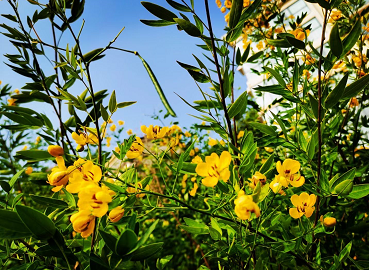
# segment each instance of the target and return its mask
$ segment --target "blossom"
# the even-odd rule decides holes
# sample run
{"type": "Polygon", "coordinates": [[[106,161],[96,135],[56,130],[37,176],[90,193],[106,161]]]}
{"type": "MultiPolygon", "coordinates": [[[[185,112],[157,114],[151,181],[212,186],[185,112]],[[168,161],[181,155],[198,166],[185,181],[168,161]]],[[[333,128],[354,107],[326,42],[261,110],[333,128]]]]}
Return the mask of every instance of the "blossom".
{"type": "Polygon", "coordinates": [[[108,205],[112,200],[111,194],[109,193],[109,189],[105,186],[101,187],[94,183],[90,183],[82,189],[81,189],[78,195],[79,200],[78,201],[78,207],[82,210],[90,210],[91,214],[97,217],[101,217],[107,213],[108,209],[108,205]]]}
{"type": "Polygon", "coordinates": [[[90,211],[88,210],[82,210],[77,213],[72,215],[71,217],[71,221],[73,225],[73,229],[77,232],[81,233],[82,238],[86,238],[90,235],[91,235],[94,229],[95,225],[95,216],[91,215],[90,211]]]}
{"type": "Polygon", "coordinates": [[[144,125],[141,126],[141,131],[146,134],[148,139],[159,139],[165,137],[170,128],[167,127],[162,127],[162,128],[156,125],[156,126],[151,125],[148,127],[147,127],[144,125]]]}
{"type": "Polygon", "coordinates": [[[15,106],[16,104],[16,102],[17,100],[13,98],[9,98],[11,99],[8,99],[8,106],[15,106]]]}
{"type": "MultiPolygon", "coordinates": [[[[140,191],[144,188],[143,187],[141,182],[137,182],[139,183],[136,183],[137,188],[133,187],[129,187],[126,189],[127,193],[135,193],[142,192],[140,191]]],[[[136,194],[137,199],[138,198],[141,198],[145,196],[147,194],[143,193],[138,193],[140,194],[136,194]]]]}
{"type": "Polygon", "coordinates": [[[205,163],[199,163],[196,168],[196,173],[201,176],[205,177],[202,181],[203,184],[208,187],[212,187],[216,186],[219,180],[227,181],[230,176],[229,166],[232,159],[231,154],[227,151],[223,151],[220,157],[215,153],[213,153],[205,158],[205,163]]]}
{"type": "Polygon", "coordinates": [[[240,131],[237,135],[237,139],[239,139],[243,137],[244,135],[244,131],[240,131]]]}
{"type": "Polygon", "coordinates": [[[101,168],[97,165],[94,165],[92,161],[87,161],[80,158],[76,161],[75,161],[73,166],[70,167],[74,168],[74,172],[69,178],[69,183],[66,187],[67,191],[71,192],[72,193],[77,193],[84,189],[87,184],[92,183],[97,183],[101,180],[102,174],[101,168]]]}
{"type": "Polygon", "coordinates": [[[209,138],[209,140],[208,145],[213,146],[217,145],[218,143],[219,142],[215,139],[209,138]]]}
{"type": "Polygon", "coordinates": [[[33,172],[33,168],[31,167],[27,167],[27,169],[25,171],[26,174],[29,175],[33,172]]]}
{"type": "Polygon", "coordinates": [[[288,183],[286,178],[282,176],[282,178],[280,175],[276,175],[274,180],[271,182],[269,187],[271,188],[274,193],[278,193],[279,192],[281,193],[283,187],[286,188],[288,187],[288,183]]]}
{"type": "Polygon", "coordinates": [[[198,163],[203,163],[203,160],[200,158],[202,157],[196,156],[192,159],[191,163],[200,164],[198,163]]]}
{"type": "Polygon", "coordinates": [[[66,168],[65,163],[65,162],[62,156],[59,156],[55,158],[55,159],[57,163],[57,166],[52,169],[51,174],[48,175],[48,181],[47,181],[50,185],[55,186],[52,190],[54,192],[61,190],[63,186],[67,184],[69,179],[69,173],[70,171],[66,168]]]}
{"type": "Polygon", "coordinates": [[[305,178],[298,173],[299,170],[301,165],[298,161],[291,159],[287,159],[282,163],[279,161],[277,162],[276,167],[278,172],[280,176],[286,178],[287,182],[293,186],[298,187],[302,186],[305,182],[305,178]]]}
{"type": "Polygon", "coordinates": [[[351,107],[349,108],[352,108],[358,106],[359,106],[359,102],[356,97],[352,97],[354,98],[351,98],[349,106],[351,107]]]}
{"type": "Polygon", "coordinates": [[[110,131],[114,132],[116,129],[116,125],[114,124],[110,126],[110,131]]]}
{"type": "Polygon", "coordinates": [[[64,155],[64,151],[63,148],[58,145],[49,145],[47,151],[48,149],[49,154],[53,156],[54,157],[56,157],[64,155]]]}
{"type": "Polygon", "coordinates": [[[193,188],[190,192],[190,194],[189,192],[190,196],[194,197],[196,194],[198,188],[198,184],[196,183],[194,183],[194,187],[193,188]]]}
{"type": "Polygon", "coordinates": [[[129,129],[127,132],[128,135],[132,135],[133,133],[132,129],[129,129]]]}
{"type": "Polygon", "coordinates": [[[263,186],[266,182],[266,176],[263,174],[257,171],[252,177],[252,178],[248,179],[250,180],[249,186],[251,189],[255,189],[256,185],[260,182],[261,185],[263,186]]]}
{"type": "Polygon", "coordinates": [[[323,224],[326,227],[332,227],[336,225],[336,218],[332,217],[326,217],[325,219],[324,217],[323,224]]]}
{"type": "Polygon", "coordinates": [[[291,34],[293,34],[294,35],[296,39],[301,40],[305,40],[306,37],[309,36],[310,32],[310,30],[305,30],[301,28],[298,28],[296,29],[292,31],[291,30],[291,34]]]}
{"type": "Polygon", "coordinates": [[[256,203],[253,200],[251,195],[245,195],[244,191],[242,189],[238,194],[238,198],[234,200],[235,206],[235,212],[238,217],[242,220],[246,220],[251,218],[251,213],[255,213],[256,217],[260,217],[260,209],[256,203]]]}
{"type": "Polygon", "coordinates": [[[119,126],[124,125],[125,122],[121,120],[118,120],[118,125],[121,125],[119,126]]]}
{"type": "Polygon", "coordinates": [[[309,195],[308,193],[304,192],[299,195],[296,194],[292,195],[291,200],[292,204],[296,207],[290,208],[289,211],[290,216],[296,219],[301,217],[304,215],[308,218],[312,215],[315,209],[314,205],[315,205],[316,200],[316,196],[313,194],[309,195]]]}
{"type": "Polygon", "coordinates": [[[98,140],[97,136],[91,133],[87,134],[86,132],[82,132],[79,134],[78,134],[75,132],[72,133],[72,138],[74,139],[77,144],[83,146],[87,144],[98,144],[98,140]]]}
{"type": "Polygon", "coordinates": [[[141,138],[136,136],[136,139],[132,144],[130,148],[127,152],[126,154],[127,158],[132,159],[139,157],[142,153],[144,149],[142,141],[143,140],[139,139],[141,138]]]}
{"type": "Polygon", "coordinates": [[[316,61],[310,54],[306,54],[305,58],[304,56],[304,61],[306,65],[311,65],[315,63],[316,61]]]}
{"type": "Polygon", "coordinates": [[[114,223],[117,222],[123,217],[124,213],[124,211],[126,210],[122,209],[122,206],[118,206],[116,207],[110,211],[109,216],[108,216],[110,221],[114,223]]]}
{"type": "Polygon", "coordinates": [[[184,133],[185,137],[190,137],[193,135],[188,131],[187,131],[184,133]]]}
{"type": "Polygon", "coordinates": [[[20,93],[19,89],[16,89],[13,91],[17,94],[19,94],[20,93]]]}
{"type": "Polygon", "coordinates": [[[111,137],[107,137],[106,140],[106,146],[109,147],[110,147],[111,143],[110,143],[112,138],[111,137]]]}

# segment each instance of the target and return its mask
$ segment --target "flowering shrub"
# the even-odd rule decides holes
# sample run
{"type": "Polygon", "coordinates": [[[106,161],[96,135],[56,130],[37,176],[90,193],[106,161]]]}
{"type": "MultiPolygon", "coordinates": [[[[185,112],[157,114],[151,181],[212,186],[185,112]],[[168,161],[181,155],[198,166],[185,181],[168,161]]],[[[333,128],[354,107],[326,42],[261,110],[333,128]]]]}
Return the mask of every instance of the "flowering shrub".
{"type": "Polygon", "coordinates": [[[26,23],[19,17],[18,6],[26,3],[7,0],[14,13],[2,15],[8,22],[0,26],[20,54],[6,54],[8,65],[17,73],[30,79],[21,91],[0,83],[2,129],[0,133],[1,156],[0,227],[0,260],[2,269],[272,269],[367,269],[369,264],[369,248],[367,243],[369,182],[368,177],[368,121],[367,116],[369,79],[365,47],[368,35],[366,9],[361,2],[313,1],[323,12],[322,34],[330,37],[326,44],[322,38],[318,47],[307,39],[314,29],[302,24],[307,14],[294,14],[286,18],[278,1],[238,0],[215,1],[221,12],[226,13],[227,33],[223,38],[215,37],[211,24],[208,0],[204,0],[206,17],[202,19],[195,11],[194,2],[167,0],[168,8],[147,2],[141,4],[158,19],[141,21],[150,26],[165,26],[176,25],[178,29],[200,41],[211,63],[207,66],[195,55],[198,67],[179,62],[193,79],[205,98],[188,105],[198,111],[197,118],[204,122],[183,129],[175,122],[142,126],[139,135],[126,128],[124,121],[113,122],[112,117],[116,111],[136,103],[131,101],[118,102],[114,92],[94,92],[90,67],[111,50],[134,54],[141,60],[167,111],[164,121],[176,116],[148,63],[136,52],[111,46],[118,36],[106,46],[86,53],[81,48],[79,37],[70,26],[83,14],[85,1],[75,0],[52,0],[46,5],[37,1],[29,0],[27,4],[38,8],[26,23]],[[267,84],[255,86],[256,94],[270,93],[276,96],[270,107],[261,108],[250,91],[235,92],[235,66],[257,62],[262,68],[252,72],[265,76],[267,84]],[[75,44],[45,43],[36,34],[37,22],[49,19],[54,35],[71,34],[75,44]],[[56,125],[45,115],[23,105],[27,102],[39,102],[55,111],[59,121],[56,125]],[[55,54],[53,76],[41,68],[39,62],[41,56],[49,57],[44,47],[52,48],[55,54]],[[87,89],[75,96],[70,89],[76,81],[82,82],[87,89]],[[62,119],[62,110],[68,108],[70,119],[62,119]],[[216,134],[212,139],[206,131],[211,130],[216,134]]]}

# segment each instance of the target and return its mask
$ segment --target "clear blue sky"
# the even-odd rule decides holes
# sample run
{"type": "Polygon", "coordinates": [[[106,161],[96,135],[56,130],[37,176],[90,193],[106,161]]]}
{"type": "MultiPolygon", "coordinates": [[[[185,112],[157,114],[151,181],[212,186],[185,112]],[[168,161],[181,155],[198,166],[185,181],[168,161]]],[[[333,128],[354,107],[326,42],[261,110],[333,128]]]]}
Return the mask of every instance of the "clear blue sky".
{"type": "MultiPolygon", "coordinates": [[[[179,126],[188,127],[193,123],[201,122],[187,114],[199,114],[183,102],[174,92],[178,93],[189,102],[203,98],[189,74],[177,64],[176,60],[186,63],[196,65],[196,61],[191,54],[199,56],[206,63],[210,63],[201,56],[204,51],[195,45],[201,44],[201,40],[189,36],[182,31],[178,31],[175,25],[155,28],[141,24],[140,19],[156,19],[137,1],[116,1],[112,0],[98,1],[86,1],[85,11],[82,17],[86,22],[81,37],[81,43],[84,53],[97,48],[104,47],[114,38],[121,28],[126,27],[114,46],[130,50],[138,51],[151,67],[159,81],[169,102],[177,114],[177,118],[168,117],[165,121],[165,125],[172,121],[179,121],[179,126]]],[[[154,123],[150,116],[164,108],[140,60],[135,55],[111,50],[107,52],[104,58],[92,64],[92,72],[93,84],[95,91],[106,89],[110,91],[116,90],[118,102],[129,101],[138,101],[135,105],[121,109],[113,116],[113,121],[124,120],[126,128],[140,133],[140,125],[154,123]]],[[[16,52],[5,36],[0,35],[0,80],[13,86],[13,89],[22,87],[27,79],[15,73],[3,63],[6,59],[3,54],[16,52]]],[[[220,38],[224,33],[224,15],[219,10],[214,1],[210,0],[211,17],[215,34],[220,38]]],[[[36,29],[42,40],[51,43],[51,33],[49,24],[47,20],[36,24],[36,29]]],[[[31,5],[27,1],[21,0],[19,5],[21,16],[24,20],[27,15],[32,15],[35,6],[31,5]]],[[[204,0],[195,0],[195,10],[205,22],[204,0]]],[[[14,14],[6,1],[0,1],[0,9],[2,14],[14,14]]],[[[237,74],[235,86],[246,90],[246,78],[237,74]]],[[[56,120],[51,107],[41,107],[37,103],[37,111],[46,113],[56,120]]],[[[46,75],[53,74],[52,66],[45,58],[42,62],[46,75]]],[[[70,47],[75,44],[68,34],[61,38],[60,46],[64,46],[68,42],[70,47]]],[[[164,0],[153,0],[152,2],[163,6],[174,11],[164,0]]],[[[79,94],[85,89],[80,85],[76,84],[73,89],[73,94],[79,94]]],[[[82,20],[80,19],[74,26],[74,30],[78,33],[82,20]]],[[[6,19],[0,17],[0,23],[9,23],[6,19]]],[[[67,105],[63,117],[67,119],[67,105]]],[[[208,90],[208,86],[202,84],[204,91],[208,90]]]]}

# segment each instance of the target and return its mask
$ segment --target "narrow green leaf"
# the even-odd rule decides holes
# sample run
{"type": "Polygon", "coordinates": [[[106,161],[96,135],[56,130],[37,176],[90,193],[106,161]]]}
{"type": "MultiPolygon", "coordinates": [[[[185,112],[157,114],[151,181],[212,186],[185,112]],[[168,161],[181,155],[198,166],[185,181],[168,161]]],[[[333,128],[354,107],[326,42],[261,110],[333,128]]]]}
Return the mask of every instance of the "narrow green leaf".
{"type": "Polygon", "coordinates": [[[109,115],[107,111],[103,105],[104,104],[100,103],[100,109],[101,115],[103,119],[103,120],[107,122],[109,119],[109,115]]]}
{"type": "Polygon", "coordinates": [[[188,21],[183,19],[177,18],[175,18],[174,21],[189,35],[195,37],[199,37],[201,36],[201,32],[195,25],[188,21]]]}
{"type": "Polygon", "coordinates": [[[243,8],[243,0],[233,0],[229,16],[229,25],[230,29],[233,29],[238,23],[240,19],[243,8]]]}
{"type": "Polygon", "coordinates": [[[177,18],[177,16],[172,12],[158,5],[148,2],[146,2],[142,1],[141,3],[150,13],[159,18],[163,20],[174,22],[174,18],[177,18]]]}
{"type": "Polygon", "coordinates": [[[274,154],[271,154],[269,157],[261,167],[259,170],[260,173],[264,174],[265,172],[269,171],[269,170],[274,162],[274,154]]]}
{"type": "Polygon", "coordinates": [[[12,188],[20,176],[26,169],[21,169],[23,170],[19,171],[10,179],[9,184],[10,188],[12,188]]]}
{"type": "Polygon", "coordinates": [[[270,45],[277,47],[284,48],[289,48],[293,46],[286,40],[284,39],[267,39],[267,43],[270,45]]]}
{"type": "Polygon", "coordinates": [[[359,19],[355,24],[348,35],[343,39],[343,49],[342,56],[347,54],[347,52],[349,52],[359,39],[362,29],[361,24],[361,20],[359,19]]]}
{"type": "Polygon", "coordinates": [[[273,127],[265,125],[266,124],[256,123],[249,123],[247,124],[256,129],[257,129],[262,132],[269,135],[276,136],[278,135],[273,127]]]}
{"type": "Polygon", "coordinates": [[[368,195],[369,195],[369,184],[361,184],[357,185],[354,185],[352,190],[350,194],[349,193],[348,198],[353,199],[359,199],[364,197],[368,195]]]}
{"type": "Polygon", "coordinates": [[[133,251],[131,260],[134,261],[141,261],[146,259],[154,255],[160,251],[161,251],[163,244],[163,242],[157,242],[159,243],[155,243],[144,246],[141,247],[134,252],[133,251]]]}
{"type": "Polygon", "coordinates": [[[357,168],[353,168],[343,174],[339,177],[334,177],[329,181],[329,185],[331,189],[333,189],[340,183],[348,179],[353,180],[355,175],[356,169],[357,168]]]}
{"type": "Polygon", "coordinates": [[[53,222],[46,216],[42,213],[29,207],[21,205],[16,205],[15,208],[19,217],[26,226],[35,236],[38,239],[44,240],[53,237],[56,231],[56,228],[53,222]]]}
{"type": "Polygon", "coordinates": [[[116,237],[108,233],[103,230],[99,230],[99,232],[103,239],[105,243],[111,251],[115,252],[115,249],[117,241],[116,237]]]}
{"type": "Polygon", "coordinates": [[[286,84],[282,76],[275,70],[269,67],[265,66],[264,65],[264,69],[266,69],[278,82],[283,88],[286,88],[286,84]]]}
{"type": "Polygon", "coordinates": [[[238,23],[239,25],[243,25],[246,20],[254,13],[261,4],[262,2],[262,0],[255,0],[248,8],[243,11],[240,18],[238,23]]]}
{"type": "Polygon", "coordinates": [[[342,263],[346,260],[350,253],[352,246],[352,241],[348,243],[342,250],[339,255],[339,262],[342,263]]]}
{"type": "Polygon", "coordinates": [[[346,84],[347,84],[348,76],[349,74],[347,73],[340,81],[336,86],[328,95],[325,100],[324,104],[326,108],[331,108],[335,105],[337,104],[337,103],[341,98],[345,90],[346,84]]]}
{"type": "Polygon", "coordinates": [[[345,196],[349,194],[352,191],[353,187],[353,183],[352,179],[347,179],[349,180],[345,180],[335,186],[334,190],[334,194],[335,193],[340,196],[345,196]]]}
{"type": "Polygon", "coordinates": [[[160,20],[140,20],[143,24],[153,27],[162,27],[177,24],[173,21],[172,23],[172,21],[160,20]]]}
{"type": "Polygon", "coordinates": [[[126,255],[129,252],[136,246],[137,242],[137,236],[134,231],[130,230],[132,229],[127,229],[121,234],[117,241],[115,249],[116,253],[122,256],[126,255]]]}
{"type": "Polygon", "coordinates": [[[127,107],[136,103],[138,102],[136,101],[130,101],[128,102],[121,102],[117,104],[117,108],[122,108],[127,107]]]}
{"type": "Polygon", "coordinates": [[[341,97],[342,99],[346,99],[354,97],[358,95],[360,91],[361,91],[366,87],[368,86],[369,82],[369,74],[368,74],[359,79],[360,80],[355,81],[346,87],[341,97]]]}
{"type": "Polygon", "coordinates": [[[83,59],[84,59],[86,63],[100,59],[104,57],[105,55],[100,54],[103,49],[104,48],[100,48],[93,50],[83,55],[83,59]]]}
{"type": "Polygon", "coordinates": [[[260,51],[256,53],[252,55],[252,56],[247,59],[247,63],[251,63],[256,60],[260,58],[264,53],[263,51],[260,51]]]}
{"type": "Polygon", "coordinates": [[[228,114],[230,118],[232,118],[239,114],[243,114],[245,112],[247,105],[247,100],[248,94],[247,96],[247,91],[246,91],[240,95],[237,99],[231,106],[228,111],[228,114]]]}
{"type": "Polygon", "coordinates": [[[296,48],[301,49],[305,49],[305,44],[304,42],[293,37],[287,36],[285,36],[286,41],[296,48]]]}
{"type": "Polygon", "coordinates": [[[24,150],[16,152],[16,156],[17,156],[22,159],[27,160],[44,160],[48,159],[52,157],[47,151],[39,150],[24,150]]]}
{"type": "Polygon", "coordinates": [[[174,8],[180,11],[187,12],[191,12],[191,9],[186,6],[174,1],[170,0],[166,0],[168,4],[172,6],[174,8]]]}
{"type": "Polygon", "coordinates": [[[37,203],[38,203],[44,206],[48,206],[56,208],[67,208],[69,207],[68,204],[64,201],[57,199],[53,198],[49,198],[35,195],[30,195],[31,199],[37,203]]]}
{"type": "Polygon", "coordinates": [[[281,128],[286,140],[288,139],[288,135],[287,130],[282,120],[276,115],[271,111],[270,111],[273,116],[273,117],[277,122],[281,128]]]}
{"type": "Polygon", "coordinates": [[[338,58],[340,58],[341,54],[342,54],[343,48],[342,42],[339,33],[339,27],[337,22],[332,29],[330,35],[329,43],[331,51],[332,51],[333,55],[334,55],[338,58]]]}
{"type": "Polygon", "coordinates": [[[111,95],[108,106],[109,111],[113,114],[117,109],[117,102],[116,97],[115,90],[114,90],[111,95]]]}

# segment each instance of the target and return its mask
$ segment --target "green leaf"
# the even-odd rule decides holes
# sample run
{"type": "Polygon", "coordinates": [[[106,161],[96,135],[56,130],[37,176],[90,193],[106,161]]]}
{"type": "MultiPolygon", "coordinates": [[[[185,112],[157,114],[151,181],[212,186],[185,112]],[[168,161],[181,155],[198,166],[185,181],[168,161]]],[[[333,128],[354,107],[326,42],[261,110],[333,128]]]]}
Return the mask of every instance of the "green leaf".
{"type": "Polygon", "coordinates": [[[259,172],[263,174],[269,170],[274,162],[274,154],[271,154],[269,157],[261,167],[259,170],[259,172]]]}
{"type": "Polygon", "coordinates": [[[130,101],[128,102],[121,102],[117,104],[117,108],[122,108],[127,107],[136,103],[138,102],[136,101],[130,101]]]}
{"type": "Polygon", "coordinates": [[[133,251],[131,260],[134,261],[141,261],[146,259],[154,255],[159,252],[162,248],[163,244],[163,242],[158,242],[160,243],[155,243],[144,246],[141,247],[134,252],[133,251]]]}
{"type": "Polygon", "coordinates": [[[93,50],[83,55],[83,59],[84,59],[86,63],[93,61],[95,61],[104,57],[106,55],[100,54],[103,49],[104,48],[99,48],[94,50],[93,50]]]}
{"type": "Polygon", "coordinates": [[[109,119],[109,115],[107,111],[103,105],[104,104],[100,103],[100,109],[101,115],[103,119],[103,120],[107,122],[109,119]]]}
{"type": "Polygon", "coordinates": [[[177,16],[172,12],[158,5],[148,2],[144,2],[143,0],[141,3],[150,13],[159,18],[163,20],[168,21],[174,22],[174,18],[177,18],[177,16]]]}
{"type": "Polygon", "coordinates": [[[253,89],[255,90],[265,92],[273,93],[274,94],[283,96],[286,99],[295,103],[300,103],[300,100],[295,97],[290,91],[286,89],[282,86],[278,85],[270,85],[268,86],[258,86],[253,89]]]}
{"type": "Polygon", "coordinates": [[[275,128],[274,128],[270,126],[265,125],[265,124],[258,123],[252,122],[254,123],[249,123],[247,124],[256,129],[257,129],[262,132],[269,135],[275,136],[279,135],[276,132],[275,128]]]}
{"type": "Polygon", "coordinates": [[[356,168],[353,168],[348,171],[344,173],[339,177],[337,177],[337,175],[330,180],[329,183],[330,188],[333,189],[339,184],[344,181],[348,179],[353,180],[355,176],[356,168]]]}
{"type": "Polygon", "coordinates": [[[137,244],[137,247],[141,247],[144,243],[145,244],[148,239],[149,238],[156,227],[159,221],[160,220],[156,220],[149,228],[149,229],[146,230],[145,233],[140,239],[137,244]]]}
{"type": "Polygon", "coordinates": [[[342,54],[343,48],[342,42],[339,33],[339,27],[337,22],[332,29],[330,35],[329,43],[331,51],[332,51],[333,55],[334,55],[338,58],[340,58],[341,54],[342,54]]]}
{"type": "Polygon", "coordinates": [[[264,52],[262,51],[260,51],[254,54],[250,57],[247,59],[247,63],[251,63],[256,60],[264,54],[264,52]]]}
{"type": "Polygon", "coordinates": [[[363,90],[369,83],[369,73],[358,80],[355,81],[346,87],[343,93],[341,98],[344,99],[352,98],[353,97],[357,96],[359,92],[363,90]]]}
{"type": "Polygon", "coordinates": [[[190,233],[195,234],[207,234],[209,233],[209,229],[208,228],[204,229],[205,228],[192,227],[183,225],[179,225],[180,228],[190,233]]]}
{"type": "Polygon", "coordinates": [[[339,261],[341,264],[346,260],[350,253],[352,246],[352,241],[348,243],[342,250],[339,255],[339,261]]]}
{"type": "Polygon", "coordinates": [[[163,104],[171,116],[176,117],[176,115],[175,113],[168,102],[160,85],[153,72],[147,62],[138,54],[137,55],[141,60],[150,77],[159,96],[163,104]]]}
{"type": "Polygon", "coordinates": [[[42,213],[29,207],[21,205],[16,205],[15,208],[18,215],[26,227],[34,234],[37,239],[45,240],[53,237],[56,231],[56,228],[53,222],[46,216],[42,213]]]}
{"type": "Polygon", "coordinates": [[[16,152],[16,156],[21,159],[28,160],[38,160],[36,161],[42,160],[46,160],[52,157],[47,151],[41,150],[24,150],[16,152]]]}
{"type": "Polygon", "coordinates": [[[36,202],[45,206],[48,206],[56,208],[66,208],[70,207],[67,205],[69,204],[64,201],[57,199],[53,198],[49,198],[35,195],[30,195],[31,199],[36,202]]]}
{"type": "Polygon", "coordinates": [[[238,23],[240,19],[243,8],[243,0],[233,0],[229,16],[229,25],[230,29],[233,29],[238,23]]]}
{"type": "Polygon", "coordinates": [[[352,190],[350,194],[347,197],[351,199],[359,199],[364,197],[368,195],[369,195],[369,184],[360,184],[358,185],[354,185],[352,190]]]}
{"type": "Polygon", "coordinates": [[[340,81],[336,86],[329,94],[326,98],[325,101],[325,107],[327,108],[331,108],[335,105],[337,104],[337,103],[341,98],[344,92],[347,82],[349,74],[347,73],[340,81]]]}
{"type": "Polygon", "coordinates": [[[284,135],[287,141],[288,137],[288,134],[284,124],[282,120],[276,115],[271,111],[270,112],[272,113],[273,117],[277,122],[281,128],[284,135]]]}
{"type": "Polygon", "coordinates": [[[162,27],[171,25],[176,24],[173,20],[173,23],[172,21],[160,20],[140,20],[143,24],[153,27],[162,27]]]}
{"type": "Polygon", "coordinates": [[[22,170],[17,172],[10,180],[9,183],[10,189],[12,188],[20,176],[26,169],[22,169],[22,170]]]}
{"type": "Polygon", "coordinates": [[[195,25],[188,21],[183,19],[177,18],[175,18],[174,21],[189,35],[195,37],[199,37],[201,36],[201,32],[195,25]]]}
{"type": "Polygon", "coordinates": [[[284,39],[267,39],[267,43],[270,45],[277,47],[284,48],[289,48],[293,46],[286,40],[284,39]]]}
{"type": "Polygon", "coordinates": [[[111,95],[108,106],[109,111],[113,114],[117,109],[117,102],[116,97],[115,90],[114,90],[111,95]]]}
{"type": "Polygon", "coordinates": [[[4,181],[0,181],[0,185],[3,190],[7,193],[10,193],[8,192],[12,189],[11,188],[8,182],[4,181]]]}
{"type": "Polygon", "coordinates": [[[201,83],[205,83],[210,82],[209,78],[205,75],[199,72],[191,70],[187,70],[194,80],[201,83]]]}
{"type": "Polygon", "coordinates": [[[168,255],[164,257],[157,260],[156,265],[156,266],[159,270],[163,270],[165,267],[170,261],[173,257],[173,255],[168,255]]]}
{"type": "Polygon", "coordinates": [[[231,106],[228,111],[229,118],[232,118],[239,114],[241,115],[245,112],[247,105],[247,91],[246,91],[240,95],[237,99],[231,106]]]}
{"type": "Polygon", "coordinates": [[[349,180],[345,180],[335,186],[334,191],[337,195],[344,196],[348,195],[352,190],[353,188],[353,183],[352,179],[347,179],[349,180]]]}
{"type": "Polygon", "coordinates": [[[130,230],[132,229],[127,229],[121,234],[117,241],[115,249],[116,253],[122,256],[126,255],[128,253],[136,246],[137,242],[137,236],[134,231],[130,230]]]}
{"type": "Polygon", "coordinates": [[[212,218],[211,219],[211,228],[215,229],[219,234],[221,237],[222,235],[222,230],[219,224],[216,219],[212,218]]]}
{"type": "Polygon", "coordinates": [[[361,34],[362,29],[361,24],[361,20],[359,19],[355,24],[348,35],[344,38],[343,43],[343,49],[342,56],[346,55],[352,48],[356,43],[358,41],[361,34]]]}
{"type": "Polygon", "coordinates": [[[291,37],[287,35],[284,37],[288,42],[289,43],[296,48],[301,49],[305,49],[305,44],[304,42],[293,37],[291,37]]]}
{"type": "Polygon", "coordinates": [[[255,0],[248,8],[243,11],[239,20],[238,26],[243,25],[246,20],[254,13],[261,4],[262,2],[262,0],[255,0]]]}
{"type": "Polygon", "coordinates": [[[278,74],[280,73],[271,68],[264,66],[264,70],[265,69],[277,80],[281,87],[286,88],[286,84],[284,80],[280,74],[278,74]]]}
{"type": "Polygon", "coordinates": [[[108,233],[103,230],[99,230],[99,232],[103,239],[105,243],[111,251],[115,252],[115,249],[117,241],[116,237],[108,233]]]}
{"type": "Polygon", "coordinates": [[[172,6],[174,8],[180,11],[187,12],[191,12],[191,9],[186,6],[174,1],[170,0],[166,0],[168,4],[172,6]]]}
{"type": "MultiPolygon", "coordinates": [[[[7,230],[7,232],[13,232],[13,234],[8,236],[13,239],[20,238],[22,238],[27,237],[32,235],[30,231],[24,224],[17,214],[16,212],[5,210],[0,210],[0,231],[7,230]]],[[[0,239],[9,239],[6,235],[2,235],[1,234],[0,239]]]]}

